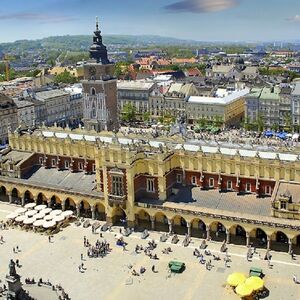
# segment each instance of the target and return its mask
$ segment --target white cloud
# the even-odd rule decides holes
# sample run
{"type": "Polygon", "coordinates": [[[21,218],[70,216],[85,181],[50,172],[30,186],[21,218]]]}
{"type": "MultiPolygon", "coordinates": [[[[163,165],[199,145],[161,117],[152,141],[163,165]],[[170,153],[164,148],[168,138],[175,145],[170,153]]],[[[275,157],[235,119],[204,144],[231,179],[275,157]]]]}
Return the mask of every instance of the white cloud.
{"type": "Polygon", "coordinates": [[[295,16],[287,18],[288,21],[295,22],[300,22],[300,15],[295,15],[295,16]]]}
{"type": "Polygon", "coordinates": [[[224,10],[237,6],[240,2],[240,0],[181,0],[181,1],[165,6],[165,7],[168,11],[179,12],[206,13],[215,12],[224,10]]]}

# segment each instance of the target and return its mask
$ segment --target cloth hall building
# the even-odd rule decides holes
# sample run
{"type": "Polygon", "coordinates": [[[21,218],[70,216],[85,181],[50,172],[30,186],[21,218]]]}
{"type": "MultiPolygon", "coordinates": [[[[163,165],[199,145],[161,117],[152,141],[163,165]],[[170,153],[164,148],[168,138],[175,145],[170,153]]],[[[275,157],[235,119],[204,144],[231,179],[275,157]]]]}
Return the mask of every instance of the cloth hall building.
{"type": "Polygon", "coordinates": [[[145,136],[125,136],[111,132],[86,131],[44,127],[31,133],[25,132],[10,133],[9,138],[10,149],[2,151],[0,166],[0,200],[23,205],[31,201],[48,204],[48,206],[74,210],[78,215],[106,221],[110,224],[116,224],[125,218],[128,226],[180,233],[205,238],[247,245],[253,243],[258,246],[287,251],[300,249],[300,240],[299,235],[300,225],[299,216],[300,162],[298,154],[268,152],[244,149],[233,149],[226,146],[210,146],[183,141],[178,137],[152,140],[153,138],[145,136]]]}

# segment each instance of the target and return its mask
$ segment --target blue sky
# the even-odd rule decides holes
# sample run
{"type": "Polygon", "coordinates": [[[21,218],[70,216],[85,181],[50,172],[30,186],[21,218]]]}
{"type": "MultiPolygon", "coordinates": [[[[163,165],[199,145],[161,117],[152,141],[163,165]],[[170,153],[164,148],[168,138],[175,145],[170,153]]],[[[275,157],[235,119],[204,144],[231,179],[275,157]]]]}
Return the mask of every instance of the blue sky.
{"type": "Polygon", "coordinates": [[[94,28],[94,21],[96,14],[100,19],[100,24],[103,34],[149,34],[199,40],[200,41],[241,41],[300,40],[300,0],[8,0],[0,0],[0,42],[12,41],[20,39],[34,39],[49,36],[71,34],[90,34],[94,28]]]}

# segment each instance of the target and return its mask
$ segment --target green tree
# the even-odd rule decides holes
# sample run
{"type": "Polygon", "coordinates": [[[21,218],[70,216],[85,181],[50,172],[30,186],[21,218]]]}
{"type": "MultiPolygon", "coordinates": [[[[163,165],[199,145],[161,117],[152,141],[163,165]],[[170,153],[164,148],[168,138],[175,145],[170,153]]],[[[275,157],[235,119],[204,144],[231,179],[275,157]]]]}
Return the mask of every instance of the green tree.
{"type": "Polygon", "coordinates": [[[145,122],[149,122],[150,120],[150,113],[149,112],[145,112],[142,116],[143,121],[145,122]]]}
{"type": "Polygon", "coordinates": [[[69,72],[65,70],[64,72],[55,76],[54,82],[57,83],[61,83],[72,84],[78,82],[78,79],[69,72]]]}
{"type": "Polygon", "coordinates": [[[264,128],[265,123],[264,125],[264,120],[261,114],[259,114],[255,122],[255,126],[256,125],[258,131],[261,132],[265,129],[264,128]]]}
{"type": "Polygon", "coordinates": [[[216,115],[215,117],[214,115],[213,125],[217,127],[221,127],[223,124],[223,117],[221,116],[216,115]]]}
{"type": "Polygon", "coordinates": [[[291,131],[292,119],[290,114],[288,113],[287,112],[284,116],[284,129],[287,131],[291,131]]]}
{"type": "Polygon", "coordinates": [[[124,105],[121,113],[122,115],[122,120],[128,122],[132,122],[136,120],[136,108],[131,104],[129,103],[124,105]]]}

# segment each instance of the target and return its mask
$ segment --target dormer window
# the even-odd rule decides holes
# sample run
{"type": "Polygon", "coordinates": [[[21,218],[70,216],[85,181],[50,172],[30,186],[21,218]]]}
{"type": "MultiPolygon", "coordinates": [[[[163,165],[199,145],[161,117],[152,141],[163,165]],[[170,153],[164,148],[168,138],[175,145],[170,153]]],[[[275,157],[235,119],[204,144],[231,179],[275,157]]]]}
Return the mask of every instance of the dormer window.
{"type": "Polygon", "coordinates": [[[287,202],[285,201],[280,201],[280,209],[285,210],[287,209],[287,202]]]}

